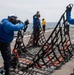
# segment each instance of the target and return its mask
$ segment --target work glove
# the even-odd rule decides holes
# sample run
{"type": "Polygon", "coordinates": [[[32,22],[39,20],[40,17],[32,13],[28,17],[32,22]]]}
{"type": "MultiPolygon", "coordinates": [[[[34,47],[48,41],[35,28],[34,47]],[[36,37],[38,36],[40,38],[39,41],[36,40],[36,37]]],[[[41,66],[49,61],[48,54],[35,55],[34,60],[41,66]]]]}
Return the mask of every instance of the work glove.
{"type": "Polygon", "coordinates": [[[25,25],[28,25],[29,24],[29,20],[26,20],[25,23],[25,25]]]}
{"type": "Polygon", "coordinates": [[[42,28],[40,28],[40,31],[42,31],[42,28]]]}
{"type": "Polygon", "coordinates": [[[20,20],[17,20],[17,23],[24,23],[20,20]]]}
{"type": "Polygon", "coordinates": [[[73,4],[69,4],[66,8],[66,10],[67,12],[72,10],[73,4]]]}
{"type": "Polygon", "coordinates": [[[42,28],[39,28],[40,33],[42,30],[42,28]]]}
{"type": "Polygon", "coordinates": [[[24,33],[28,27],[29,21],[30,20],[27,20],[24,22],[26,26],[25,27],[23,30],[24,30],[24,33]]]}

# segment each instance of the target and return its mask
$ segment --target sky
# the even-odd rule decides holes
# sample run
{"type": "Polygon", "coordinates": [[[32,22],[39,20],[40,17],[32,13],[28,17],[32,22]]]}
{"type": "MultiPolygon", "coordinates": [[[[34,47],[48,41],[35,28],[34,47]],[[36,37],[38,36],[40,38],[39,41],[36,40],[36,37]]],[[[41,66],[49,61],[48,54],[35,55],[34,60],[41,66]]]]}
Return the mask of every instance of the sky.
{"type": "MultiPolygon", "coordinates": [[[[63,13],[64,13],[65,10],[67,5],[71,3],[74,4],[74,0],[0,0],[0,20],[4,19],[2,18],[7,18],[7,16],[11,14],[14,14],[19,17],[17,18],[23,21],[25,21],[27,18],[31,23],[33,20],[33,15],[38,11],[39,11],[41,16],[40,19],[41,21],[43,17],[44,18],[45,18],[47,22],[58,22],[58,21],[63,13]]],[[[74,17],[74,8],[72,11],[72,17],[74,17]]]]}

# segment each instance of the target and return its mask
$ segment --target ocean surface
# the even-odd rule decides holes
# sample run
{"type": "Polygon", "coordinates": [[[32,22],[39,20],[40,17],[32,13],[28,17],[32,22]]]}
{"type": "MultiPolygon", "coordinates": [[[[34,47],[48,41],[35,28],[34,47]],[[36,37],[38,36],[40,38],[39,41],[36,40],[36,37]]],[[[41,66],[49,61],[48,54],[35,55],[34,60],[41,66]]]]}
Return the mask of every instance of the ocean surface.
{"type": "MultiPolygon", "coordinates": [[[[57,22],[47,22],[46,25],[46,29],[48,29],[55,28],[55,27],[57,24],[57,22]]],[[[30,23],[28,26],[28,27],[26,31],[32,31],[33,29],[33,23],[30,23]]],[[[70,27],[74,27],[74,25],[71,25],[70,23],[70,27]]],[[[42,26],[42,25],[41,24],[41,26],[42,26]]]]}
{"type": "MultiPolygon", "coordinates": [[[[57,23],[58,22],[47,22],[46,25],[46,29],[49,28],[55,28],[55,27],[57,23]]],[[[30,23],[28,26],[27,31],[32,31],[33,29],[33,23],[30,23]]],[[[41,26],[42,26],[42,25],[41,24],[41,26]]]]}
{"type": "MultiPolygon", "coordinates": [[[[54,26],[56,26],[58,22],[47,22],[46,25],[46,29],[51,29],[56,27],[54,26]]],[[[26,34],[28,34],[33,31],[33,23],[30,23],[28,26],[27,31],[26,29],[26,34]]],[[[13,36],[16,36],[17,35],[17,31],[15,31],[15,35],[13,36]]],[[[70,27],[74,27],[74,25],[71,25],[70,23],[70,27]]],[[[41,24],[41,26],[42,26],[42,25],[41,24]]]]}

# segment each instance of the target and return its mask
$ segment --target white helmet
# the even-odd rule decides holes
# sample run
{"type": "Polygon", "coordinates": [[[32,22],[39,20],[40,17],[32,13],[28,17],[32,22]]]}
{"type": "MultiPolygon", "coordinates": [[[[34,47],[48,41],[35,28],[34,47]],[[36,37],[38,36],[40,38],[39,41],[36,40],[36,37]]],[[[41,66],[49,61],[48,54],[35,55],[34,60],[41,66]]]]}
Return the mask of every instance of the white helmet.
{"type": "Polygon", "coordinates": [[[13,17],[17,18],[18,17],[14,14],[11,14],[7,17],[9,18],[13,17]]]}

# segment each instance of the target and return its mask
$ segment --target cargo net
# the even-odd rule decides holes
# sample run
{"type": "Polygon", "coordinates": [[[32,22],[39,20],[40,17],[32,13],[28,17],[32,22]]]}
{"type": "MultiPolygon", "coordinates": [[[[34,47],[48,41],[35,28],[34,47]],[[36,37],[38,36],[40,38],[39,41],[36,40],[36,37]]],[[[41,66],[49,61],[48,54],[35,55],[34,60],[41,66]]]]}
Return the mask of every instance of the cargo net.
{"type": "Polygon", "coordinates": [[[30,64],[26,66],[26,68],[35,67],[41,67],[39,68],[46,67],[52,67],[50,66],[56,67],[63,63],[64,62],[65,62],[69,61],[73,54],[71,53],[73,53],[73,49],[70,38],[69,31],[69,25],[66,19],[66,10],[61,17],[59,21],[54,29],[51,34],[48,38],[47,40],[36,55],[34,57],[32,61],[32,63],[30,63],[30,64]]]}
{"type": "Polygon", "coordinates": [[[38,38],[39,39],[38,42],[38,43],[41,47],[46,41],[45,35],[44,35],[43,31],[40,31],[40,33],[38,37],[34,40],[33,40],[34,38],[34,37],[33,33],[32,33],[28,43],[26,46],[26,48],[33,47],[33,41],[35,42],[38,38]]]}
{"type": "Polygon", "coordinates": [[[18,31],[17,36],[15,43],[14,48],[12,52],[13,53],[17,54],[16,51],[18,52],[18,56],[21,57],[22,57],[23,54],[27,52],[26,47],[23,41],[24,35],[24,34],[26,31],[27,27],[18,31]]]}
{"type": "Polygon", "coordinates": [[[13,53],[17,54],[17,53],[15,53],[17,50],[18,54],[19,57],[27,57],[28,56],[33,57],[37,52],[37,50],[35,54],[35,51],[33,55],[33,49],[39,49],[40,49],[40,48],[46,41],[43,31],[41,31],[39,36],[36,40],[34,40],[35,42],[39,37],[38,43],[40,46],[37,48],[38,47],[34,48],[33,48],[33,33],[31,36],[27,45],[25,45],[23,39],[24,41],[24,32],[24,31],[22,30],[18,31],[17,36],[15,43],[14,48],[12,52],[13,53]],[[29,51],[32,50],[32,53],[29,51]]]}
{"type": "Polygon", "coordinates": [[[47,75],[51,73],[52,71],[53,73],[53,70],[59,67],[63,64],[69,61],[73,55],[73,49],[70,38],[69,31],[69,26],[66,19],[66,10],[61,17],[59,21],[54,29],[51,34],[46,41],[39,51],[33,56],[33,60],[32,58],[30,59],[31,58],[25,59],[27,58],[22,59],[22,58],[20,59],[22,63],[20,63],[24,66],[21,67],[21,71],[25,72],[22,74],[26,74],[25,73],[29,75],[29,74],[38,75],[40,73],[42,75],[48,74],[47,75]]]}
{"type": "MultiPolygon", "coordinates": [[[[20,75],[52,75],[50,74],[54,72],[53,71],[61,66],[65,63],[69,61],[73,55],[74,52],[73,49],[70,38],[69,31],[69,26],[66,19],[66,11],[65,11],[58,22],[56,26],[52,32],[51,34],[46,41],[41,47],[41,48],[36,50],[39,51],[34,54],[33,52],[31,56],[30,57],[31,50],[28,55],[27,55],[23,58],[18,58],[19,61],[17,62],[16,69],[12,68],[11,67],[11,72],[10,70],[11,74],[15,73],[13,74],[17,75],[15,74],[20,75]]],[[[32,49],[35,50],[35,49],[36,48],[32,49]]]]}

